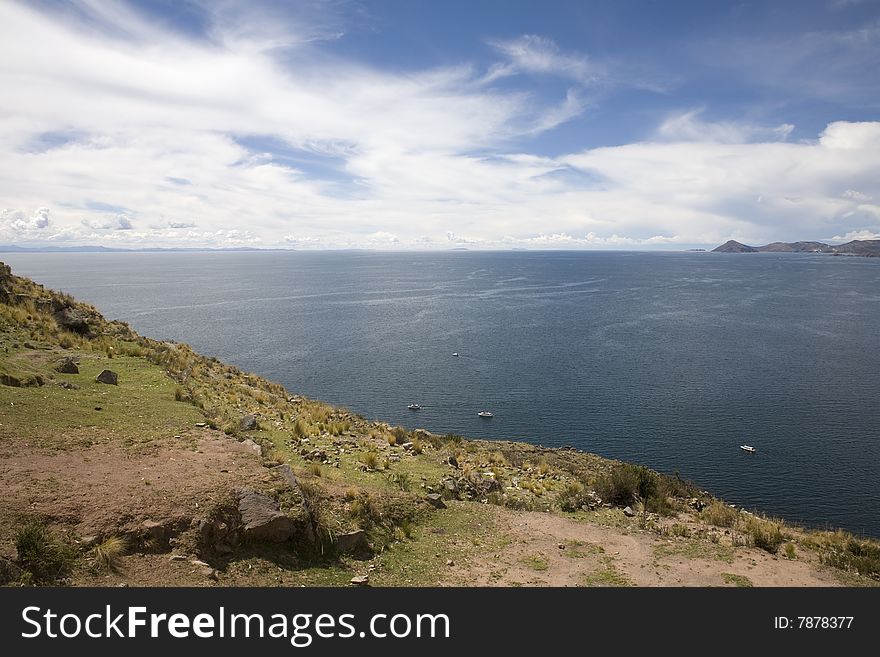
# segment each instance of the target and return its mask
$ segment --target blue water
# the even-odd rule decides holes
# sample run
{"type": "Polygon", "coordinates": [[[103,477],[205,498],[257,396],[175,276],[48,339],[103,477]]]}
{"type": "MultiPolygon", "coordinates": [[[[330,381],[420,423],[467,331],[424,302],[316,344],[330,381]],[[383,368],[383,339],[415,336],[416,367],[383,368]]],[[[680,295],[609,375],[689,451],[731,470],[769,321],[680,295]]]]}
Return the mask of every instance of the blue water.
{"type": "Polygon", "coordinates": [[[677,471],[729,501],[816,526],[838,526],[880,537],[880,259],[793,254],[631,253],[290,253],[110,254],[0,254],[19,273],[93,303],[109,317],[123,319],[144,335],[189,342],[198,350],[283,383],[290,390],[346,406],[367,417],[475,437],[521,439],[550,446],[570,445],[605,456],[643,463],[669,473],[677,471]],[[744,442],[759,448],[750,456],[737,447],[744,442]],[[491,421],[476,417],[483,408],[495,413],[491,421]],[[421,403],[421,412],[408,411],[409,402],[421,403]]]}

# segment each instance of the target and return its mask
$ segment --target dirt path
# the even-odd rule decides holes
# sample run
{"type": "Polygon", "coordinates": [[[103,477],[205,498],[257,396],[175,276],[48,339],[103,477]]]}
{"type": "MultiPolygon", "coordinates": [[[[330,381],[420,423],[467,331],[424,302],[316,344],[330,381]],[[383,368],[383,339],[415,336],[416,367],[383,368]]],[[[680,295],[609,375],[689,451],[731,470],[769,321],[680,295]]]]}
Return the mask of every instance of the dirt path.
{"type": "Polygon", "coordinates": [[[478,585],[589,586],[744,586],[840,586],[839,579],[815,562],[811,555],[804,553],[795,560],[788,560],[754,548],[734,547],[721,541],[717,544],[701,539],[666,538],[640,529],[634,519],[628,526],[608,527],[535,511],[511,513],[503,509],[496,509],[497,531],[507,534],[511,542],[505,547],[472,561],[465,577],[478,585]]]}

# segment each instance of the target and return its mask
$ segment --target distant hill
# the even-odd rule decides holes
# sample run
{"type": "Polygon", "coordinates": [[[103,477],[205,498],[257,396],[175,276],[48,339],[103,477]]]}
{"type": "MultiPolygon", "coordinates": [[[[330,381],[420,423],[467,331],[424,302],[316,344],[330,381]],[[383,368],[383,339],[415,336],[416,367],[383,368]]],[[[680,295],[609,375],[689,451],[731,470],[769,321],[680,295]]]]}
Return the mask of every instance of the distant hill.
{"type": "Polygon", "coordinates": [[[715,248],[712,252],[727,253],[788,252],[793,253],[825,253],[835,255],[852,255],[868,257],[880,257],[880,240],[856,240],[840,245],[829,245],[821,242],[811,241],[803,241],[788,243],[776,242],[761,246],[749,246],[733,240],[729,241],[715,248]]]}

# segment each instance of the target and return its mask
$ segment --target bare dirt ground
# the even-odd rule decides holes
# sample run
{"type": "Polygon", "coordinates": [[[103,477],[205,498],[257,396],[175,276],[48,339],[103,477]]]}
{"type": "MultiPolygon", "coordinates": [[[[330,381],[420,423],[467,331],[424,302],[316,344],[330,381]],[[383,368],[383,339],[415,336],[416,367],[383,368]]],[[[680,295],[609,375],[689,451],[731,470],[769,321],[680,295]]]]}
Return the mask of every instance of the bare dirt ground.
{"type": "Polygon", "coordinates": [[[628,585],[645,586],[841,586],[833,571],[824,568],[803,552],[795,561],[775,556],[761,550],[687,539],[666,538],[639,529],[633,518],[631,527],[608,527],[541,512],[508,512],[502,509],[495,509],[496,529],[506,534],[511,542],[505,547],[469,561],[468,572],[458,574],[477,585],[576,586],[628,585]]]}
{"type": "Polygon", "coordinates": [[[117,441],[97,441],[92,428],[89,438],[94,443],[88,448],[64,451],[37,449],[6,443],[0,464],[0,488],[3,492],[5,512],[36,514],[71,529],[78,537],[108,532],[108,527],[123,532],[147,520],[198,517],[206,507],[236,487],[253,483],[268,475],[258,456],[242,444],[211,430],[193,430],[145,452],[132,451],[120,446],[117,441]]]}

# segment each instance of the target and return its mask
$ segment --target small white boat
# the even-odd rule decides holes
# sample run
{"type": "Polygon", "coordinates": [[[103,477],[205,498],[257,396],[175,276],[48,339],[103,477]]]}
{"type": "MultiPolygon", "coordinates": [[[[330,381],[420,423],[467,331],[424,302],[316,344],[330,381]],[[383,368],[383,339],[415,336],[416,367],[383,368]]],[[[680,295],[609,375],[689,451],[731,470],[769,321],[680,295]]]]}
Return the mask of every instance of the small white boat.
{"type": "Polygon", "coordinates": [[[412,403],[408,405],[408,409],[413,410],[420,410],[421,408],[420,404],[412,403]]]}
{"type": "Polygon", "coordinates": [[[457,352],[453,352],[452,355],[454,357],[459,357],[460,354],[457,352]]]}
{"type": "Polygon", "coordinates": [[[481,411],[476,414],[480,417],[485,418],[492,418],[494,414],[488,411],[481,411]]]}
{"type": "Polygon", "coordinates": [[[740,449],[747,452],[751,453],[755,453],[757,451],[755,447],[748,445],[740,445],[740,449]]]}

